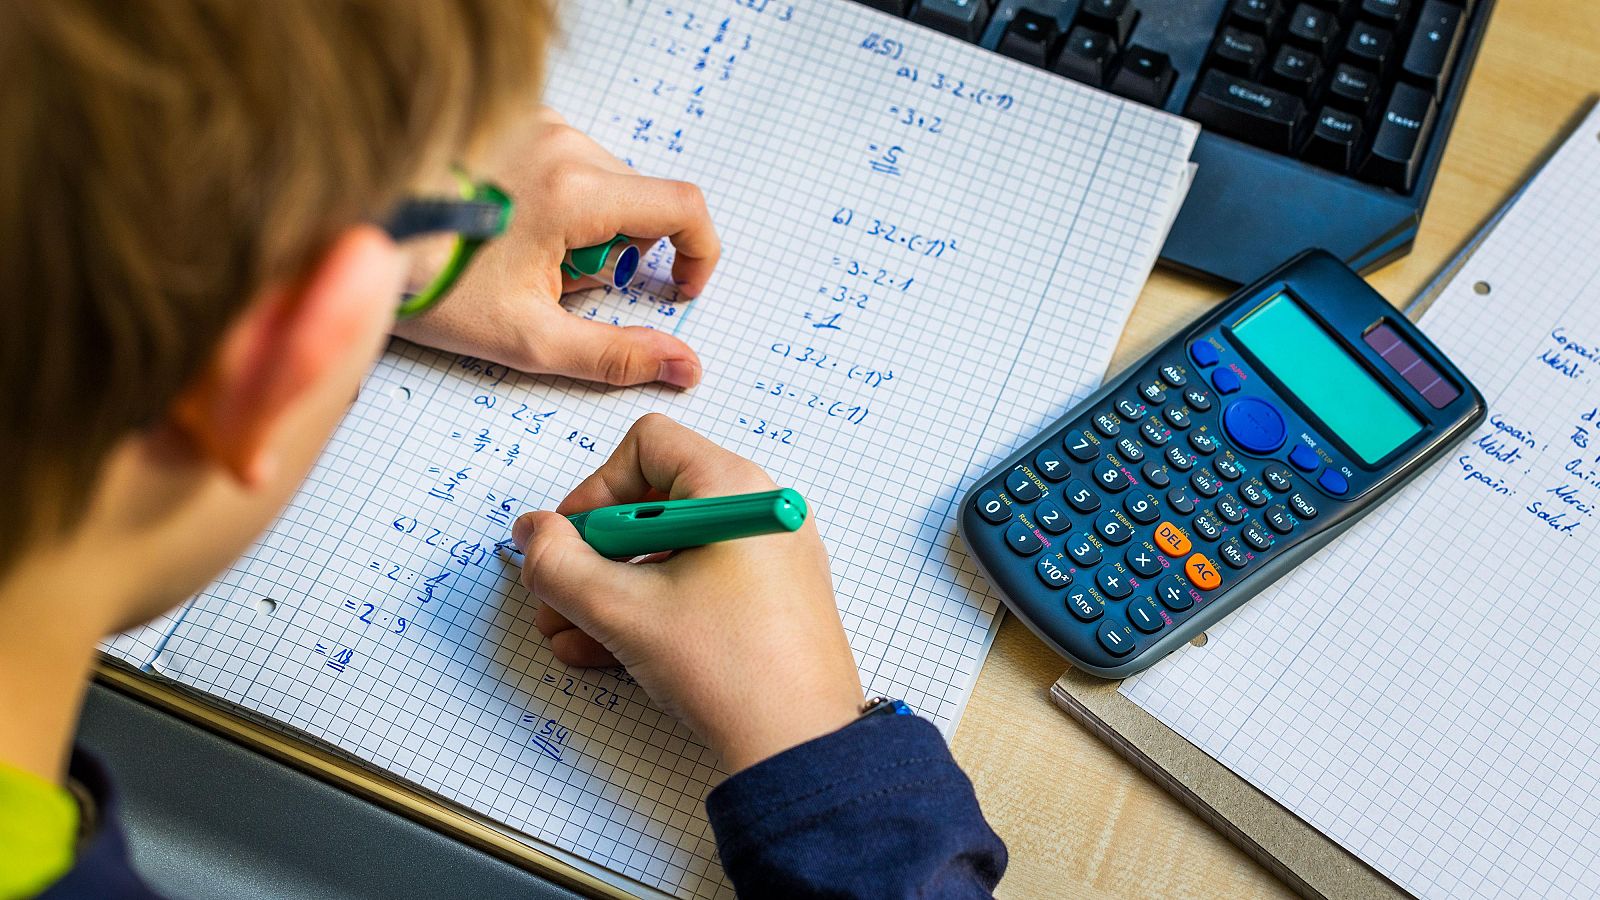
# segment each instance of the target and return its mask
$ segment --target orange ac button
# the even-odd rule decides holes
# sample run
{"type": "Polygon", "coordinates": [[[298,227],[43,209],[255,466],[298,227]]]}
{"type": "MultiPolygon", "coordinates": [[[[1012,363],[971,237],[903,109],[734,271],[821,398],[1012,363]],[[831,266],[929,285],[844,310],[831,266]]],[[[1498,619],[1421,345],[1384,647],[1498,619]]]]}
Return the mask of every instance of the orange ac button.
{"type": "Polygon", "coordinates": [[[1188,558],[1185,564],[1185,573],[1192,584],[1202,590],[1213,590],[1221,585],[1221,576],[1213,562],[1203,554],[1197,553],[1188,558]]]}
{"type": "Polygon", "coordinates": [[[1188,553],[1192,548],[1192,543],[1177,526],[1168,521],[1162,521],[1155,531],[1154,539],[1160,550],[1170,557],[1179,558],[1188,553]]]}

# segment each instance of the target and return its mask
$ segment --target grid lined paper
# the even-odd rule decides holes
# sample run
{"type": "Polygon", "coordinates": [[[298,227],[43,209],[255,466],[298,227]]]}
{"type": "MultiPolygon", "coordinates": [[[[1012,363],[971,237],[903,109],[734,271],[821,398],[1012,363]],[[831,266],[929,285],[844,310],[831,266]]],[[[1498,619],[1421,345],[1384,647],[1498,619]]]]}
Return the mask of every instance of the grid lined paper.
{"type": "Polygon", "coordinates": [[[728,894],[701,805],[720,763],[679,724],[653,707],[625,672],[564,668],[531,627],[533,609],[503,551],[516,513],[552,506],[598,465],[639,415],[661,410],[755,461],[810,500],[831,555],[840,608],[869,693],[899,696],[950,733],[964,706],[997,624],[998,606],[955,541],[952,510],[965,484],[1098,382],[1181,197],[1195,125],[1087,89],[848,3],[638,2],[590,2],[567,9],[565,51],[552,68],[551,105],[643,173],[691,179],[703,187],[724,242],[723,262],[704,296],[689,304],[673,295],[667,246],[647,253],[643,288],[579,295],[568,304],[574,315],[673,330],[704,359],[705,383],[685,394],[652,387],[616,390],[530,376],[397,342],[391,346],[299,496],[246,558],[188,606],[159,654],[160,630],[109,648],[137,663],[297,728],[526,834],[642,884],[688,898],[728,894]]]}
{"type": "Polygon", "coordinates": [[[1421,322],[1426,331],[1478,386],[1490,404],[1490,418],[1469,440],[1312,560],[1213,629],[1204,648],[1187,648],[1122,685],[1125,695],[1407,890],[1423,898],[1600,896],[1600,629],[1595,612],[1600,495],[1600,112],[1573,136],[1450,283],[1421,322]]]}

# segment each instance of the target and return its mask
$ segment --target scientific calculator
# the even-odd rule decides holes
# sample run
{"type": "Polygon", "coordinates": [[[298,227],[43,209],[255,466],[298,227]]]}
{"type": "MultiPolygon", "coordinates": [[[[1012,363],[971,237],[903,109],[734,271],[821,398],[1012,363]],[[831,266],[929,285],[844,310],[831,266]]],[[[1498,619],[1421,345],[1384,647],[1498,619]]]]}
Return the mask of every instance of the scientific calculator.
{"type": "Polygon", "coordinates": [[[1486,405],[1473,385],[1434,345],[1351,270],[1325,251],[1307,251],[1235,295],[1118,376],[981,479],[962,501],[958,523],[972,555],[1012,611],[1073,665],[1106,678],[1120,678],[1146,667],[1191,639],[1283,575],[1392,494],[1484,419],[1486,405]]]}

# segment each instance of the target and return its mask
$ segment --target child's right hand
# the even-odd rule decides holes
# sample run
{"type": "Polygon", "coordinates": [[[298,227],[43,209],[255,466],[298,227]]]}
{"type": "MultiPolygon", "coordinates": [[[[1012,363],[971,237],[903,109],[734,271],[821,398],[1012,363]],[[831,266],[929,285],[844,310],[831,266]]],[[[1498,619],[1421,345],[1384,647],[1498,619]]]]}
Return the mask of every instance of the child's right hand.
{"type": "Polygon", "coordinates": [[[534,621],[563,662],[574,666],[623,664],[658,704],[685,721],[721,755],[731,773],[851,722],[863,701],[859,674],[837,612],[825,551],[811,519],[797,532],[742,539],[681,551],[660,563],[632,564],[604,559],[585,543],[563,514],[653,498],[719,496],[775,489],[773,481],[757,466],[664,416],[651,414],[635,423],[611,457],[552,512],[532,512],[517,519],[512,536],[525,555],[521,581],[543,605],[534,621]]]}

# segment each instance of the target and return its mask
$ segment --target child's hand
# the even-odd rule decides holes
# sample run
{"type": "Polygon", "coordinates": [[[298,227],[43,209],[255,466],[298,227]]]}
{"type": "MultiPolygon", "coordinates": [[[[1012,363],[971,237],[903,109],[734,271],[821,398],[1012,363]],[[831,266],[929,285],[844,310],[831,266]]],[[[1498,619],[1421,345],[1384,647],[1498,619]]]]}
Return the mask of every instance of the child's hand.
{"type": "Polygon", "coordinates": [[[647,243],[665,235],[676,249],[673,277],[683,295],[697,297],[709,279],[721,250],[700,189],[689,183],[640,176],[546,108],[525,137],[512,143],[504,161],[477,175],[495,180],[516,202],[509,231],[482,249],[447,296],[425,314],[397,325],[394,334],[451,352],[468,353],[532,373],[552,373],[624,386],[660,380],[684,389],[698,383],[702,369],[695,351],[668,333],[641,327],[620,328],[571,315],[558,304],[564,290],[585,285],[565,281],[558,267],[568,249],[596,245],[623,233],[647,243]]]}
{"type": "Polygon", "coordinates": [[[574,666],[623,664],[655,700],[702,735],[733,772],[849,723],[857,714],[862,698],[859,674],[838,615],[825,551],[811,519],[797,532],[741,539],[678,552],[661,563],[631,564],[604,559],[585,544],[563,514],[664,496],[674,498],[729,495],[775,489],[773,481],[757,466],[663,416],[649,415],[636,422],[612,457],[551,512],[528,513],[515,522],[514,542],[526,555],[521,582],[544,604],[534,621],[563,662],[574,666]]]}

